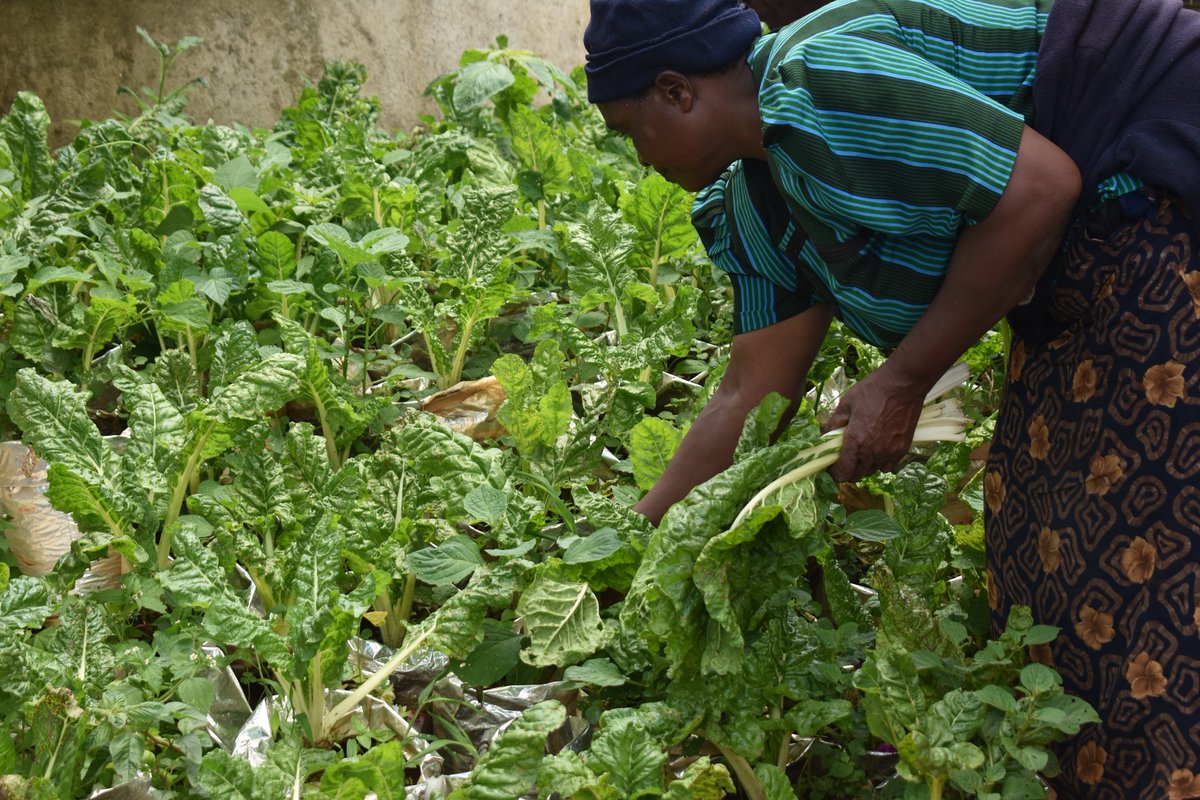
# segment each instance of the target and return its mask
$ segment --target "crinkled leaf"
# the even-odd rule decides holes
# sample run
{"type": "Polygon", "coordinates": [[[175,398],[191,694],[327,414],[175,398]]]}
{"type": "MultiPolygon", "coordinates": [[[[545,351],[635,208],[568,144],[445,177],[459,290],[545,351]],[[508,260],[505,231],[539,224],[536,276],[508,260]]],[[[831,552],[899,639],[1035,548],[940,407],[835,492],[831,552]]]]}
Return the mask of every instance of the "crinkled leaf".
{"type": "Polygon", "coordinates": [[[649,490],[656,483],[663,473],[682,440],[684,432],[668,421],[657,417],[647,417],[633,427],[630,433],[630,456],[633,466],[635,480],[640,489],[649,490]]]}
{"type": "Polygon", "coordinates": [[[559,702],[551,700],[532,706],[493,742],[486,754],[482,757],[464,785],[451,794],[451,800],[511,800],[532,790],[537,774],[538,766],[544,756],[547,737],[565,721],[565,710],[559,702]]]}
{"type": "MultiPolygon", "coordinates": [[[[697,561],[708,542],[722,533],[752,494],[775,478],[800,448],[798,441],[786,441],[765,449],[700,485],[667,512],[660,526],[651,537],[621,612],[621,629],[646,637],[654,637],[666,647],[673,669],[696,670],[702,654],[710,645],[719,653],[719,643],[708,641],[710,616],[701,592],[694,582],[697,561]]],[[[721,592],[715,571],[709,592],[716,598],[721,592]]],[[[778,515],[778,509],[765,509],[766,519],[778,515]]],[[[723,627],[717,626],[718,631],[729,628],[732,618],[723,627]]],[[[752,521],[760,527],[765,519],[752,521]]]]}
{"type": "Polygon", "coordinates": [[[630,258],[632,264],[646,275],[673,259],[682,257],[698,246],[698,239],[691,221],[689,193],[654,172],[642,178],[628,193],[622,195],[620,205],[623,218],[635,227],[638,234],[635,246],[630,258]]]}
{"type": "Polygon", "coordinates": [[[271,763],[255,768],[245,759],[231,755],[220,748],[216,748],[205,755],[196,779],[197,787],[213,800],[258,800],[269,797],[286,797],[291,787],[290,777],[271,763]]]}
{"type": "Polygon", "coordinates": [[[537,784],[539,796],[547,795],[552,792],[561,797],[573,800],[618,800],[623,797],[620,792],[610,784],[607,775],[599,775],[592,771],[578,752],[565,749],[557,754],[543,759],[537,773],[537,784]]]}
{"type": "Polygon", "coordinates": [[[163,475],[174,471],[178,456],[186,440],[183,417],[179,410],[166,396],[157,384],[145,383],[131,388],[122,398],[129,411],[128,426],[131,434],[126,452],[131,456],[142,459],[155,466],[163,475]]]}
{"type": "Polygon", "coordinates": [[[204,219],[216,234],[237,234],[246,223],[246,219],[234,200],[230,197],[215,184],[206,184],[201,190],[198,197],[198,203],[204,219]]]}
{"type": "Polygon", "coordinates": [[[405,768],[407,763],[402,744],[396,740],[376,745],[359,757],[339,761],[325,770],[321,778],[320,788],[324,795],[338,798],[363,797],[369,790],[379,800],[402,800],[406,797],[405,782],[405,768]],[[350,793],[353,781],[362,787],[362,794],[350,793]]]}
{"type": "Polygon", "coordinates": [[[116,537],[130,534],[129,522],[110,504],[109,499],[102,491],[85,480],[63,464],[56,463],[51,465],[48,471],[49,486],[45,494],[56,509],[72,515],[75,524],[83,531],[107,531],[116,537]]]}
{"type": "Polygon", "coordinates": [[[560,580],[544,570],[537,575],[518,601],[518,613],[523,616],[530,636],[530,647],[522,651],[522,659],[535,666],[568,665],[581,661],[603,647],[610,634],[600,617],[598,600],[587,584],[560,580]]]}
{"type": "Polygon", "coordinates": [[[260,420],[267,414],[274,411],[300,392],[300,375],[304,367],[304,358],[290,354],[276,353],[261,362],[257,367],[245,371],[232,383],[221,390],[214,398],[205,415],[220,422],[231,422],[237,420],[252,422],[260,420]]]}
{"type": "Polygon", "coordinates": [[[24,369],[17,373],[16,385],[8,399],[8,414],[19,426],[40,457],[50,463],[62,463],[90,484],[100,485],[112,469],[114,460],[99,431],[89,418],[86,405],[87,395],[75,391],[68,383],[51,381],[31,369],[24,369]]]}
{"type": "Polygon", "coordinates": [[[429,620],[433,630],[429,643],[453,658],[463,659],[482,641],[484,620],[489,609],[507,606],[511,601],[516,585],[516,573],[522,568],[518,564],[511,562],[506,566],[479,570],[468,585],[448,598],[429,620]]]}
{"type": "MultiPolygon", "coordinates": [[[[707,757],[702,757],[689,765],[677,779],[671,781],[663,796],[664,800],[721,800],[736,790],[733,779],[725,765],[712,763],[707,757]]],[[[773,796],[768,792],[767,797],[773,796]]]]}
{"type": "Polygon", "coordinates": [[[588,310],[602,304],[610,305],[610,314],[623,313],[619,299],[623,294],[624,287],[637,281],[637,276],[628,262],[635,236],[633,228],[621,220],[619,215],[607,212],[600,203],[589,207],[588,216],[581,222],[567,225],[563,233],[563,244],[573,264],[567,273],[570,288],[579,298],[580,310],[588,310]]]}
{"type": "Polygon", "coordinates": [[[48,134],[50,119],[40,98],[34,92],[18,92],[7,112],[0,120],[0,136],[6,144],[9,157],[9,169],[17,176],[17,192],[26,199],[47,193],[51,187],[54,172],[48,145],[48,134]]]}
{"type": "Polygon", "coordinates": [[[646,730],[634,720],[622,720],[616,724],[606,727],[593,739],[588,765],[594,771],[608,774],[611,782],[621,793],[622,797],[633,798],[661,793],[663,786],[663,767],[668,756],[661,746],[649,736],[646,730]]]}
{"type": "Polygon", "coordinates": [[[19,576],[9,580],[7,587],[0,594],[0,629],[10,635],[17,629],[25,628],[38,629],[55,610],[50,592],[44,580],[28,576],[19,576]]]}
{"type": "Polygon", "coordinates": [[[556,341],[544,340],[537,345],[532,362],[527,364],[518,356],[510,354],[503,356],[491,365],[493,373],[505,389],[506,399],[497,416],[514,438],[521,453],[533,455],[539,446],[550,447],[567,432],[574,415],[569,388],[562,376],[563,356],[556,341]]]}
{"type": "MultiPolygon", "coordinates": [[[[794,585],[805,572],[808,557],[819,547],[821,540],[811,533],[806,540],[797,541],[789,527],[775,522],[779,510],[766,506],[751,514],[741,525],[711,538],[704,546],[694,564],[693,583],[701,593],[709,618],[701,666],[704,672],[726,674],[740,670],[743,662],[743,638],[752,621],[778,590],[794,585]],[[762,564],[771,564],[771,569],[764,574],[762,564]]],[[[818,517],[818,496],[811,479],[792,484],[790,505],[798,517],[811,520],[818,517]]]]}
{"type": "Polygon", "coordinates": [[[550,197],[569,191],[572,174],[571,166],[563,144],[555,130],[530,108],[517,106],[513,109],[508,118],[514,153],[525,167],[539,176],[541,196],[550,197]]]}
{"type": "Polygon", "coordinates": [[[970,740],[979,729],[983,722],[986,709],[982,701],[976,694],[959,690],[952,690],[928,707],[923,724],[941,740],[960,741],[970,740]]]}
{"type": "Polygon", "coordinates": [[[209,381],[210,391],[226,386],[245,370],[249,369],[261,361],[257,338],[252,326],[244,320],[239,320],[223,327],[213,342],[213,354],[212,363],[209,369],[209,381]]]}

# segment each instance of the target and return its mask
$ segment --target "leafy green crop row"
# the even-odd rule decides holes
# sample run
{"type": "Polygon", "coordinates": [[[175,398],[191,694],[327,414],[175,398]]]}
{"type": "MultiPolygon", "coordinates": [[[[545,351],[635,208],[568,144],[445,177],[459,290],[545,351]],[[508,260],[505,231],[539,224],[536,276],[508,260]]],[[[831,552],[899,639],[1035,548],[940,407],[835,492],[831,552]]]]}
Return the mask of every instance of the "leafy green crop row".
{"type": "Polygon", "coordinates": [[[0,433],[22,437],[50,464],[48,498],[77,522],[82,535],[47,579],[0,574],[0,719],[0,796],[68,799],[134,780],[162,797],[405,797],[431,754],[465,771],[448,786],[454,798],[684,798],[1042,797],[1035,774],[1056,769],[1046,744],[1090,719],[1090,709],[1063,695],[1053,671],[1024,659],[1054,635],[1020,614],[991,642],[978,523],[953,528],[942,514],[948,499],[980,509],[970,450],[987,439],[1001,337],[992,335],[969,354],[976,378],[965,405],[978,423],[968,443],[927,449],[896,475],[873,478],[865,511],[823,475],[802,479],[737,515],[817,435],[814,420],[844,383],[883,358],[835,329],[822,349],[800,417],[770,446],[783,406],[768,400],[747,423],[734,467],[695,491],[654,530],[630,506],[656,479],[723,372],[729,336],[729,289],[712,272],[689,224],[689,196],[640,168],[627,143],[606,130],[571,77],[525,51],[473,51],[428,89],[441,111],[410,136],[381,131],[360,65],[333,63],[269,131],[190,123],[183,115],[189,84],[169,90],[170,68],[195,39],[170,46],[149,40],[162,57],[158,87],[140,95],[138,115],[85,123],[75,141],[51,154],[41,101],[23,93],[0,121],[0,433]],[[230,666],[250,699],[272,699],[267,752],[252,763],[211,736],[219,670],[230,666]],[[491,421],[502,433],[476,441],[417,408],[429,394],[465,379],[494,379],[506,397],[491,421]],[[499,734],[473,735],[451,712],[488,687],[552,683],[562,698],[535,705],[499,734]],[[446,662],[415,699],[388,680],[432,647],[446,662]],[[124,558],[120,584],[84,595],[71,590],[95,558],[124,558]],[[368,694],[396,702],[406,734],[372,727],[353,714],[368,694]],[[356,636],[392,647],[383,668],[364,676],[350,653],[356,636]],[[460,699],[434,696],[451,672],[465,689],[460,699]],[[585,734],[548,754],[547,740],[564,731],[585,734]]]}

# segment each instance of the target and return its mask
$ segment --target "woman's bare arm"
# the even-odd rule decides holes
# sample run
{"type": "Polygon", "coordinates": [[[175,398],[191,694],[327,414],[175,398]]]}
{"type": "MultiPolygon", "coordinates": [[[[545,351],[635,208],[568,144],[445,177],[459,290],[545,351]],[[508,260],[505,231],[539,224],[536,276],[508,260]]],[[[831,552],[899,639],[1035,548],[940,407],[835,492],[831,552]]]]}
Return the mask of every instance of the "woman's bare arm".
{"type": "Polygon", "coordinates": [[[686,495],[690,489],[729,467],[747,415],[772,391],[794,400],[793,411],[803,391],[807,374],[827,331],[832,315],[826,306],[815,306],[796,316],[762,329],[734,336],[728,367],[719,387],[693,424],[661,478],[635,508],[657,524],[668,508],[686,495]]]}
{"type": "Polygon", "coordinates": [[[1029,294],[1059,246],[1081,189],[1080,174],[1069,157],[1048,140],[1026,126],[1009,183],[990,215],[962,232],[951,259],[945,281],[928,310],[883,365],[848,391],[827,424],[829,428],[846,426],[842,455],[830,471],[836,479],[850,482],[874,471],[893,469],[908,450],[924,396],[936,381],[978,338],[1029,294]]]}

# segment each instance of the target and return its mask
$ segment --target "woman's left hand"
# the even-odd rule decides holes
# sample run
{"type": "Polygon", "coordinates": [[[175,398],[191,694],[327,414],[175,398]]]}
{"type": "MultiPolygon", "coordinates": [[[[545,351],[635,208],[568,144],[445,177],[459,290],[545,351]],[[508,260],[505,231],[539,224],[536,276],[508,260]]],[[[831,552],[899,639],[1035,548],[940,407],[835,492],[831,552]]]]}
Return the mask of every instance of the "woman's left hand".
{"type": "Polygon", "coordinates": [[[901,370],[886,363],[868,375],[847,391],[824,427],[829,430],[845,427],[840,458],[829,471],[837,481],[852,482],[876,471],[894,471],[910,448],[915,428],[923,408],[924,399],[930,387],[903,374],[901,370]]]}

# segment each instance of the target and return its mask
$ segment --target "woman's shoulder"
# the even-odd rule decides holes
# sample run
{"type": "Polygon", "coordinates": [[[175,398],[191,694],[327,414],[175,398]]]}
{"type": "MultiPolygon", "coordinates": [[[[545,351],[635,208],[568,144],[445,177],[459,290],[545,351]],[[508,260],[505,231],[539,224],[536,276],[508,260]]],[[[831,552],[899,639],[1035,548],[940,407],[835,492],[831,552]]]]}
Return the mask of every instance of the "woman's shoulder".
{"type": "Polygon", "coordinates": [[[898,35],[900,31],[897,20],[884,0],[838,0],[771,33],[765,34],[754,43],[748,60],[760,86],[760,96],[765,88],[778,84],[803,85],[803,66],[813,59],[824,59],[845,49],[848,37],[898,35]]]}

